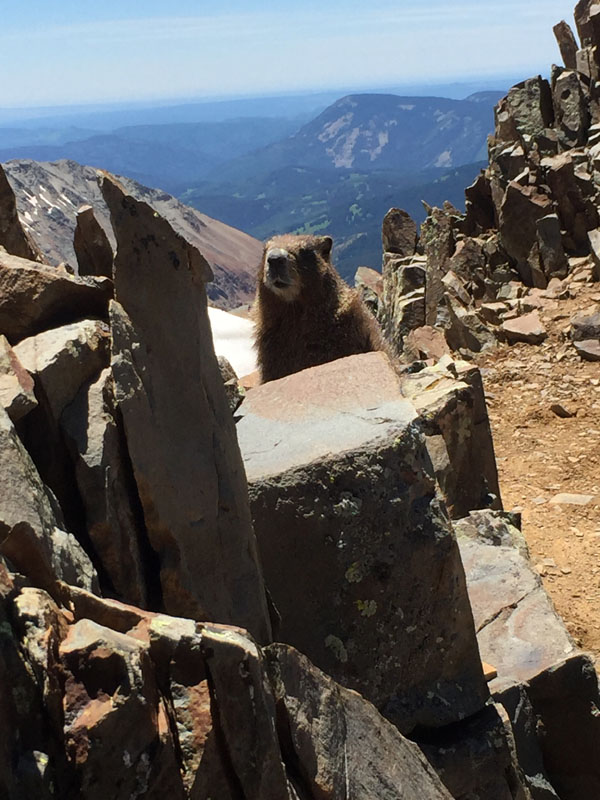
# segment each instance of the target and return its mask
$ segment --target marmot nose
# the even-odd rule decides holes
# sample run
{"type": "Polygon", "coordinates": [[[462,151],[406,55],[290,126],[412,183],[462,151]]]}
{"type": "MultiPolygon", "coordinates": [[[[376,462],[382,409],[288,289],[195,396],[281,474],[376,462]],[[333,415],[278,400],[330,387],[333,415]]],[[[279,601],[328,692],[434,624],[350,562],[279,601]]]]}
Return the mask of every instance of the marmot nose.
{"type": "Polygon", "coordinates": [[[267,254],[267,266],[269,275],[274,279],[280,277],[286,273],[288,262],[288,254],[285,250],[279,249],[272,249],[267,254]]]}

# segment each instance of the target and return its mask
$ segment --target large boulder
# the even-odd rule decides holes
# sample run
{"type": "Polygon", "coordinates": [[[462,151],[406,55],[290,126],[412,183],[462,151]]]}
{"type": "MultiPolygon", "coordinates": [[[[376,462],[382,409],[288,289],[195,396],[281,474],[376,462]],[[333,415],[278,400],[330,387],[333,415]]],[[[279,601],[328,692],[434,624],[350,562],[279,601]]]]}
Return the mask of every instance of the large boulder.
{"type": "Polygon", "coordinates": [[[7,254],[0,249],[0,333],[4,334],[11,344],[50,328],[80,319],[86,316],[106,316],[108,301],[112,293],[112,282],[106,278],[76,277],[60,270],[7,254]]]}
{"type": "Polygon", "coordinates": [[[187,617],[244,625],[263,643],[271,638],[264,587],[256,553],[243,468],[232,420],[212,343],[204,285],[212,274],[202,255],[171,228],[151,207],[130,197],[113,179],[104,178],[102,186],[117,240],[114,274],[116,301],[111,304],[112,365],[117,403],[122,414],[128,449],[150,542],[159,559],[162,599],[165,611],[187,617]]]}
{"type": "Polygon", "coordinates": [[[439,728],[480,710],[487,695],[475,642],[461,564],[445,512],[436,498],[436,488],[420,420],[412,402],[404,398],[395,372],[383,352],[349,357],[257,387],[250,392],[241,407],[238,433],[248,476],[252,513],[267,584],[282,618],[278,638],[300,649],[318,666],[341,683],[362,693],[404,732],[420,728],[439,728]]]}

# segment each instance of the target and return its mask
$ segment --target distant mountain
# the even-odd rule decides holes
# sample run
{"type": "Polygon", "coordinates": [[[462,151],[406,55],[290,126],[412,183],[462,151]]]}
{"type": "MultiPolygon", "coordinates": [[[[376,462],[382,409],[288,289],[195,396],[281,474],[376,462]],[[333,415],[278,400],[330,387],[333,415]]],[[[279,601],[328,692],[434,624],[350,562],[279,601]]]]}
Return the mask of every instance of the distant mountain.
{"type": "MultiPolygon", "coordinates": [[[[3,166],[16,196],[18,210],[21,221],[51,263],[65,261],[74,267],[77,266],[72,244],[77,210],[81,204],[88,203],[94,207],[97,219],[106,231],[114,248],[114,239],[108,213],[98,185],[96,169],[67,160],[54,163],[40,163],[27,160],[5,162],[3,166]]],[[[135,197],[146,202],[170,222],[175,229],[200,250],[213,269],[215,281],[207,286],[209,298],[219,307],[227,309],[249,302],[254,294],[256,270],[261,258],[262,248],[260,242],[248,235],[184,205],[178,200],[162,191],[145,187],[128,178],[118,178],[135,197]]]]}
{"type": "Polygon", "coordinates": [[[38,139],[24,146],[16,146],[14,132],[0,128],[0,162],[16,159],[29,159],[39,161],[71,160],[128,176],[142,183],[172,191],[201,179],[219,164],[289,135],[298,128],[298,123],[287,119],[247,118],[218,122],[123,127],[112,132],[83,136],[78,131],[72,140],[64,140],[69,130],[44,129],[45,133],[23,130],[24,135],[35,135],[38,139]],[[48,143],[53,134],[57,143],[48,143]]]}
{"type": "Polygon", "coordinates": [[[264,174],[286,166],[347,169],[360,172],[389,169],[409,173],[428,168],[449,168],[479,161],[487,157],[486,140],[494,125],[493,110],[495,104],[502,96],[502,92],[483,92],[462,100],[452,100],[444,98],[365,94],[344,97],[333,104],[293,135],[233,161],[210,174],[208,178],[219,182],[243,180],[253,175],[264,174]]]}

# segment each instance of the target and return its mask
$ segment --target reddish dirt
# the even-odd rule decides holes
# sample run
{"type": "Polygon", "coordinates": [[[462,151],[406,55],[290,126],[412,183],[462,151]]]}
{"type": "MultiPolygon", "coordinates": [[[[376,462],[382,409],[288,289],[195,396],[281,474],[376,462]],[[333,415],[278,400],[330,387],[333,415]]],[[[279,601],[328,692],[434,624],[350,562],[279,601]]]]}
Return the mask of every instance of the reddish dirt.
{"type": "Polygon", "coordinates": [[[580,646],[600,657],[600,363],[583,362],[568,339],[569,321],[574,312],[592,310],[600,301],[600,284],[589,283],[589,270],[582,269],[569,283],[569,299],[545,300],[540,316],[548,331],[548,339],[539,346],[524,344],[502,345],[494,352],[477,358],[483,374],[499,472],[504,509],[522,511],[523,532],[529,545],[532,561],[542,577],[545,586],[573,637],[580,646]],[[593,499],[586,505],[559,504],[550,502],[559,493],[592,495],[593,499]],[[573,417],[561,418],[550,408],[559,403],[573,417]]]}

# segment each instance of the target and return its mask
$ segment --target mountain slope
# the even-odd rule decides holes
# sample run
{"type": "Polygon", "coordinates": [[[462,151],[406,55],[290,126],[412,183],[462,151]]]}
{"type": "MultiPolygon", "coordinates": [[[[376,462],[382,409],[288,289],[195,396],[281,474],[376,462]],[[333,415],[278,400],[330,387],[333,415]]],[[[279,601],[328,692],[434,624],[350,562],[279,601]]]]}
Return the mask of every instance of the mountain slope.
{"type": "Polygon", "coordinates": [[[458,207],[464,206],[464,188],[473,181],[483,164],[477,163],[451,170],[429,169],[410,175],[390,171],[362,172],[329,168],[284,167],[264,175],[258,174],[244,181],[219,185],[206,183],[183,194],[183,201],[263,240],[278,232],[327,233],[333,236],[335,244],[334,259],[339,272],[347,281],[352,282],[357,267],[363,263],[378,268],[381,257],[381,220],[391,206],[403,207],[419,222],[425,218],[422,200],[434,205],[442,205],[446,199],[458,207]]]}
{"type": "Polygon", "coordinates": [[[429,97],[402,97],[394,95],[352,95],[340,99],[303,127],[294,135],[231,162],[208,176],[208,180],[222,181],[237,180],[289,166],[347,169],[365,172],[388,169],[410,173],[429,168],[448,168],[483,160],[487,154],[487,136],[493,129],[493,106],[501,96],[500,92],[484,92],[463,100],[429,97]]]}
{"type": "MultiPolygon", "coordinates": [[[[105,229],[114,247],[114,240],[107,210],[97,183],[97,172],[94,168],[81,165],[73,161],[61,161],[54,163],[40,163],[27,160],[9,162],[3,165],[16,196],[19,215],[24,226],[51,262],[66,261],[76,268],[76,260],[72,245],[78,207],[86,202],[93,206],[98,220],[105,229]]],[[[128,178],[118,178],[135,197],[146,202],[169,221],[177,231],[200,250],[213,269],[215,281],[207,286],[209,298],[218,306],[227,309],[249,302],[254,295],[255,273],[261,257],[262,247],[260,242],[246,234],[184,205],[176,199],[162,191],[145,187],[128,178]]]]}

